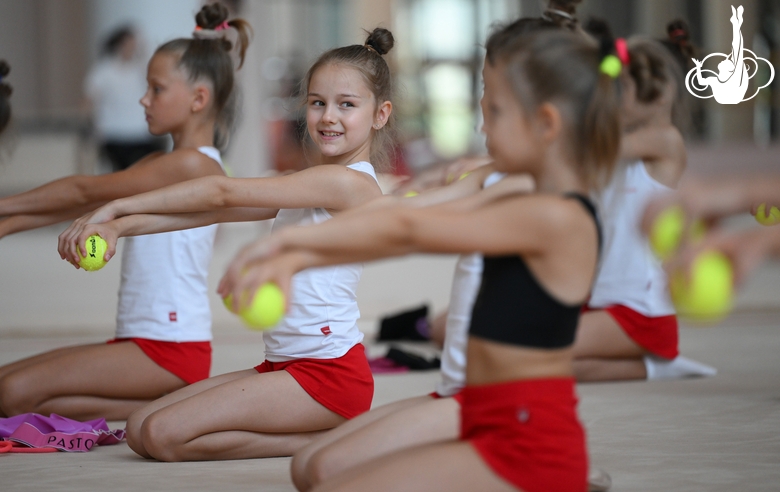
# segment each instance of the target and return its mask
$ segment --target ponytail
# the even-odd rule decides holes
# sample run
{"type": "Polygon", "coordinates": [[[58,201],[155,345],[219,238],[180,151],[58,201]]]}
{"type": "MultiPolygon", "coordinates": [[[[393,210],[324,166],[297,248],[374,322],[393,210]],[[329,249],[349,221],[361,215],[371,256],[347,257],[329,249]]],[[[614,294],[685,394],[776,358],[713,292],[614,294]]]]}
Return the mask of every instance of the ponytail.
{"type": "Polygon", "coordinates": [[[252,30],[248,22],[242,19],[227,20],[228,14],[227,8],[219,2],[203,6],[196,16],[196,26],[192,39],[182,38],[169,41],[158,48],[155,53],[176,53],[179,57],[179,65],[188,75],[191,82],[206,80],[212,84],[214,105],[216,116],[214,140],[216,147],[222,150],[227,146],[237,110],[234,72],[243,66],[246,50],[251,40],[252,30]]]}

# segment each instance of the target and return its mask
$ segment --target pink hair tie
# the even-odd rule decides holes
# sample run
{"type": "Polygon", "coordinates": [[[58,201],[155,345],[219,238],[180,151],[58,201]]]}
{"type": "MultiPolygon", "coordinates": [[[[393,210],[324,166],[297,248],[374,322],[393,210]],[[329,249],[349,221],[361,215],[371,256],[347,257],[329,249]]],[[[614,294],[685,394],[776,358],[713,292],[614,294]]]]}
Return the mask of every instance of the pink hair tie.
{"type": "Polygon", "coordinates": [[[617,56],[621,62],[624,66],[630,64],[630,58],[629,51],[626,40],[623,38],[619,38],[615,40],[615,49],[617,56]]]}
{"type": "Polygon", "coordinates": [[[219,31],[227,29],[231,28],[230,27],[228,23],[228,21],[222,21],[224,22],[214,28],[214,31],[219,31]]]}

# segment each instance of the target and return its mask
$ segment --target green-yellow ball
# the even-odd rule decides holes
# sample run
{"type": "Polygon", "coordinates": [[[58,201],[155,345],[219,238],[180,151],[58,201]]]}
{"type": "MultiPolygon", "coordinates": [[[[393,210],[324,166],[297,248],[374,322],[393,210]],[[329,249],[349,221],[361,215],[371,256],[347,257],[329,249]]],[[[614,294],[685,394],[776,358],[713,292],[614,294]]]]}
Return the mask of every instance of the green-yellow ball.
{"type": "Polygon", "coordinates": [[[285,300],[284,295],[277,285],[270,283],[264,283],[256,292],[249,306],[241,310],[239,314],[248,327],[259,330],[268,330],[275,326],[281,319],[285,312],[285,300]]]}
{"type": "Polygon", "coordinates": [[[670,280],[670,291],[672,299],[680,316],[694,321],[707,322],[716,321],[728,314],[732,306],[733,288],[733,273],[731,264],[727,257],[718,251],[705,251],[697,256],[691,267],[689,279],[681,272],[673,273],[670,280]]]}
{"type": "Polygon", "coordinates": [[[95,271],[100,269],[106,265],[104,258],[107,248],[107,243],[103,238],[97,235],[91,235],[86,239],[85,248],[87,252],[87,257],[82,257],[80,249],[78,247],[79,266],[87,271],[95,271]]]}
{"type": "Polygon", "coordinates": [[[676,251],[679,246],[684,228],[685,218],[683,210],[680,206],[672,206],[663,210],[656,218],[651,227],[649,238],[651,248],[659,258],[664,259],[668,258],[676,251]]]}
{"type": "Polygon", "coordinates": [[[419,193],[415,191],[411,190],[413,191],[409,191],[404,194],[404,197],[414,197],[419,195],[419,193]]]}
{"type": "MultiPolygon", "coordinates": [[[[685,225],[685,216],[683,210],[680,206],[675,205],[667,208],[658,215],[652,225],[649,237],[651,247],[654,252],[660,259],[664,260],[668,258],[677,251],[680,245],[685,225]]],[[[697,219],[691,226],[689,234],[689,241],[696,242],[702,239],[706,233],[706,227],[703,221],[697,219]]]]}
{"type": "Polygon", "coordinates": [[[775,206],[770,207],[768,215],[766,212],[766,204],[761,204],[757,209],[755,217],[758,223],[765,226],[771,226],[780,223],[780,209],[775,206]]]}
{"type": "Polygon", "coordinates": [[[226,308],[231,312],[235,313],[232,306],[232,302],[233,298],[231,293],[227,297],[223,298],[223,303],[226,308]]]}
{"type": "Polygon", "coordinates": [[[602,61],[600,65],[600,71],[608,75],[612,78],[617,78],[620,74],[622,70],[622,63],[618,57],[614,55],[607,55],[602,61]]]}

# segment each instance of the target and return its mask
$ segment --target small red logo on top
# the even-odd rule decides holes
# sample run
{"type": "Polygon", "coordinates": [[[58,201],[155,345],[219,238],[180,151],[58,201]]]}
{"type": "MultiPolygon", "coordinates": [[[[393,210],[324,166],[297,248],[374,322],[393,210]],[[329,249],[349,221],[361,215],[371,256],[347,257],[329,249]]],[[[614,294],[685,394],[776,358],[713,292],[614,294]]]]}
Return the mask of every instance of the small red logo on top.
{"type": "Polygon", "coordinates": [[[177,320],[177,313],[175,312],[170,312],[169,315],[169,321],[172,322],[176,322],[177,320]]]}
{"type": "Polygon", "coordinates": [[[321,327],[321,331],[324,335],[328,335],[332,333],[329,326],[327,326],[322,328],[321,327]]]}

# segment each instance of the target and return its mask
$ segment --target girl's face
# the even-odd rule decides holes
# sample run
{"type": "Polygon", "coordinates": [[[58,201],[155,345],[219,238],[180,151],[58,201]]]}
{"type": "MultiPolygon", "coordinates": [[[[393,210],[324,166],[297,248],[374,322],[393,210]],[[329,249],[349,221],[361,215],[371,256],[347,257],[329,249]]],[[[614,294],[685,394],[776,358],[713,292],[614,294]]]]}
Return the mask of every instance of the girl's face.
{"type": "Polygon", "coordinates": [[[147,75],[148,87],[146,92],[140,101],[145,110],[146,118],[150,133],[157,135],[161,135],[177,131],[192,116],[194,104],[197,105],[197,92],[188,81],[186,75],[177,65],[179,58],[176,54],[160,52],[154,55],[149,63],[147,75]]]}
{"type": "Polygon", "coordinates": [[[307,98],[307,131],[323,157],[322,164],[345,164],[369,160],[373,132],[386,124],[392,110],[391,102],[385,101],[378,106],[373,93],[367,86],[362,75],[355,69],[341,64],[328,64],[317,69],[312,76],[309,84],[307,98]]]}
{"type": "Polygon", "coordinates": [[[486,148],[495,161],[495,168],[500,171],[513,173],[522,172],[533,172],[541,161],[543,149],[534,126],[524,113],[505,74],[505,64],[499,63],[494,67],[486,60],[483,71],[484,93],[481,102],[484,122],[482,130],[487,136],[486,148]]]}

